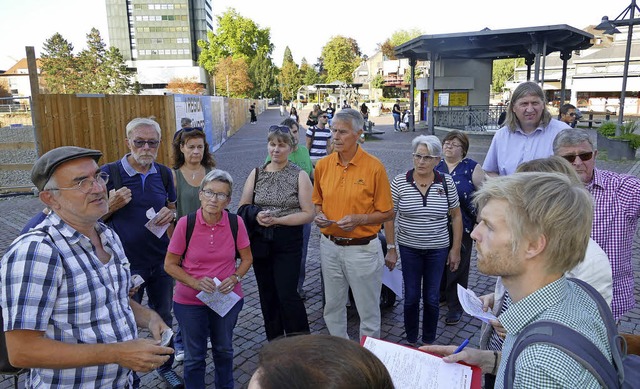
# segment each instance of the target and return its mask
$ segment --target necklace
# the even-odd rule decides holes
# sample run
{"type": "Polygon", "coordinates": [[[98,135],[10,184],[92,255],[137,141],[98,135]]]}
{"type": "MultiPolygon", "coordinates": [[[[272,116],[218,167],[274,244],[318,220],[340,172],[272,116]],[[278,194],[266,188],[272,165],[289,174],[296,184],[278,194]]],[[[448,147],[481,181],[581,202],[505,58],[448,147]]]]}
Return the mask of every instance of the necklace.
{"type": "Polygon", "coordinates": [[[200,175],[201,171],[201,170],[199,167],[196,171],[190,170],[185,167],[184,170],[193,174],[190,175],[192,176],[192,180],[195,180],[196,176],[200,175]]]}

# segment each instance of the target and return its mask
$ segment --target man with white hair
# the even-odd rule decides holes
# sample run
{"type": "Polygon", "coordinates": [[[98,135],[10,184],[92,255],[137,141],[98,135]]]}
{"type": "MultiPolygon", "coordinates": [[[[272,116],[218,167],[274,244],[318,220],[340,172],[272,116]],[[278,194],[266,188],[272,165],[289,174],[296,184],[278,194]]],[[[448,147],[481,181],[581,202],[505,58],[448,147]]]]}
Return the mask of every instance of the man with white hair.
{"type": "MultiPolygon", "coordinates": [[[[133,298],[140,303],[146,290],[150,307],[154,308],[166,323],[171,326],[173,318],[171,312],[173,293],[173,278],[164,271],[164,260],[170,239],[165,231],[159,238],[145,226],[149,221],[148,213],[152,209],[155,216],[152,223],[157,227],[169,225],[175,220],[175,209],[176,193],[170,168],[155,162],[161,140],[161,131],[158,123],[148,118],[135,118],[126,125],[126,141],[130,152],[118,161],[101,167],[103,171],[114,176],[107,185],[109,191],[109,214],[105,218],[121,239],[127,256],[131,264],[131,273],[140,275],[145,281],[133,298]]],[[[168,361],[157,369],[157,373],[174,389],[183,387],[182,380],[171,368],[174,359],[173,354],[168,361]]]]}

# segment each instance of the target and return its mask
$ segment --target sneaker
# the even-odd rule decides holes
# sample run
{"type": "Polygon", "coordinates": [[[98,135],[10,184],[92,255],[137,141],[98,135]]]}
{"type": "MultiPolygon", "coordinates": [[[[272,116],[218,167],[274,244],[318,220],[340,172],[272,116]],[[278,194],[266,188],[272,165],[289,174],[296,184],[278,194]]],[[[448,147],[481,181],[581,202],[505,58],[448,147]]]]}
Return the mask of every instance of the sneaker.
{"type": "Polygon", "coordinates": [[[184,351],[182,350],[176,350],[175,354],[174,359],[176,362],[180,362],[184,361],[185,355],[184,351]]]}
{"type": "Polygon", "coordinates": [[[181,377],[176,374],[173,370],[169,369],[165,371],[154,370],[157,376],[165,381],[171,389],[184,389],[184,382],[181,377]]]}

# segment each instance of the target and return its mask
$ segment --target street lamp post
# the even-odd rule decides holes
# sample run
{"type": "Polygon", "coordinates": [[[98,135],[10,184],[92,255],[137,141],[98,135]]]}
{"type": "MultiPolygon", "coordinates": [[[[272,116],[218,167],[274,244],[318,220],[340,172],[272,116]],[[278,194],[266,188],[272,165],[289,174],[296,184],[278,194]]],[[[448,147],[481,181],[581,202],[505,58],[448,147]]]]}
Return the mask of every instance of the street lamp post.
{"type": "Polygon", "coordinates": [[[630,5],[626,8],[612,21],[609,20],[607,16],[603,16],[600,24],[594,29],[604,31],[605,34],[610,34],[610,35],[621,32],[615,27],[620,26],[627,26],[628,30],[626,48],[623,71],[621,94],[619,101],[620,106],[618,113],[618,124],[615,132],[616,136],[620,136],[623,123],[624,109],[626,89],[632,40],[633,29],[635,25],[640,25],[640,18],[635,18],[635,11],[640,12],[640,8],[636,5],[636,0],[632,0],[630,5]]]}

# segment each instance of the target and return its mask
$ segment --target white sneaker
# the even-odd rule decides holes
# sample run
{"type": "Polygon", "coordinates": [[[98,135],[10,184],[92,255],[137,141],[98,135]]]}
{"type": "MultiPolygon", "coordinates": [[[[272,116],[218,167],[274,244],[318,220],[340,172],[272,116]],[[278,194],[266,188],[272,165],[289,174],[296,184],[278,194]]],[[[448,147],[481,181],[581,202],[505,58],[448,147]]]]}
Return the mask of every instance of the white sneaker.
{"type": "Polygon", "coordinates": [[[176,362],[180,362],[184,361],[185,355],[184,351],[182,350],[178,351],[176,351],[175,356],[174,358],[176,362]]]}

